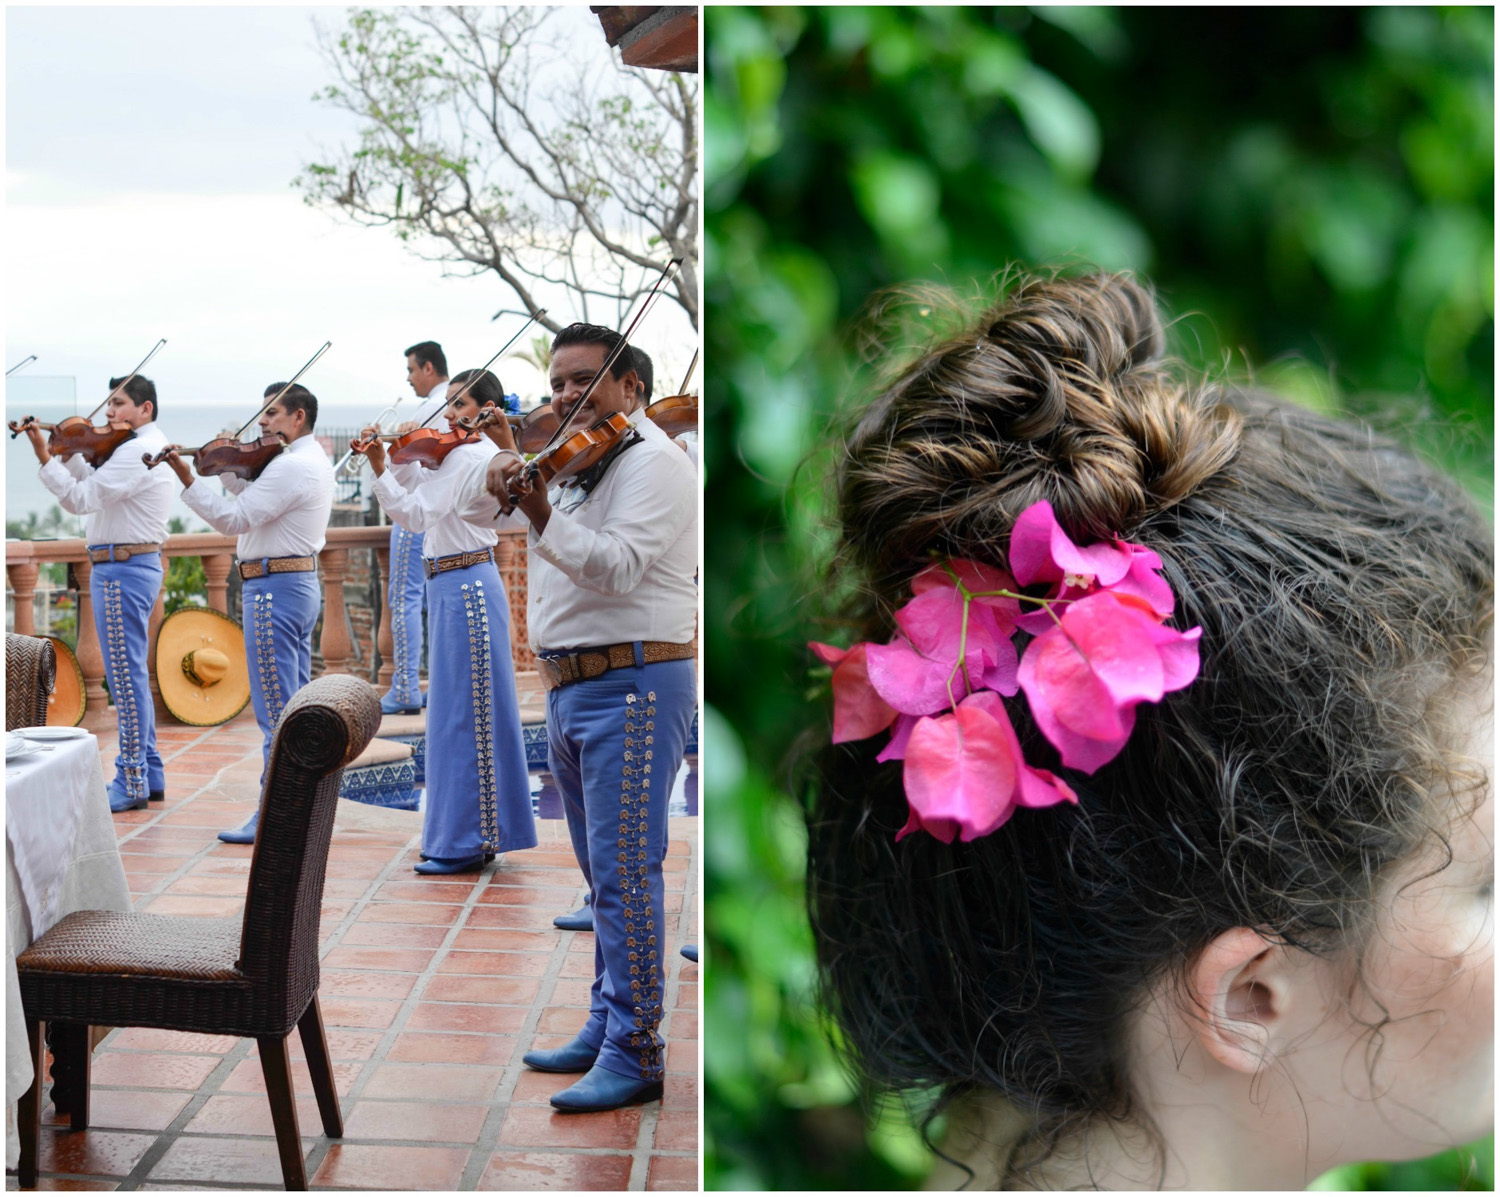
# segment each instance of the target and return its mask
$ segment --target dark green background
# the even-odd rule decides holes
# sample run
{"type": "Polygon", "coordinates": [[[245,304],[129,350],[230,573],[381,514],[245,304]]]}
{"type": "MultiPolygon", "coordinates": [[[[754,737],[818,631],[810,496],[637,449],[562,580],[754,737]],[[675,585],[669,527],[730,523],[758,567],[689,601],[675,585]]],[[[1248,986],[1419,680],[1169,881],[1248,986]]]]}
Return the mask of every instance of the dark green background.
{"type": "MultiPolygon", "coordinates": [[[[708,546],[705,579],[710,769],[706,775],[706,1175],[713,1188],[899,1187],[921,1183],[929,1162],[896,1102],[870,1108],[841,1069],[811,999],[814,976],[802,903],[803,838],[798,810],[780,791],[780,772],[794,737],[830,717],[808,674],[811,596],[817,592],[826,432],[833,412],[859,397],[850,326],[873,289],[916,278],[943,280],[972,295],[1005,265],[1130,267],[1152,280],[1176,321],[1172,348],[1196,368],[1256,378],[1313,406],[1359,412],[1400,428],[1491,504],[1493,400],[1493,14],[1491,9],[710,8],[706,12],[707,405],[708,546]]],[[[1414,1164],[1340,1169],[1330,1187],[1492,1188],[1492,1146],[1472,1152],[1414,1164]]]]}

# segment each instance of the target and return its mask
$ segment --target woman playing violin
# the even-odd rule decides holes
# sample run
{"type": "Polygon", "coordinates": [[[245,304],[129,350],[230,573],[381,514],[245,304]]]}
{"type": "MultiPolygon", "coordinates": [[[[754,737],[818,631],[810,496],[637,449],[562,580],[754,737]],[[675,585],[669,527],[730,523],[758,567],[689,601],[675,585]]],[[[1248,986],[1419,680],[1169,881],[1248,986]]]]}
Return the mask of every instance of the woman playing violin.
{"type": "MultiPolygon", "coordinates": [[[[221,475],[225,494],[198,478],[173,446],[163,459],[186,487],[182,500],[220,534],[239,535],[237,544],[252,703],[263,737],[263,764],[267,762],[275,726],[284,705],[310,678],[313,630],[320,610],[320,591],[315,570],[317,554],[323,549],[334,495],[332,464],[312,433],[317,419],[317,400],[304,386],[274,383],[263,391],[266,399],[286,389],[258,418],[263,435],[277,437],[286,445],[250,482],[228,473],[221,475]]],[[[258,818],[254,814],[242,828],[219,833],[226,843],[253,843],[258,818]]]]}
{"type": "MultiPolygon", "coordinates": [[[[449,874],[480,869],[496,853],[537,845],[510,650],[509,603],[492,555],[497,533],[465,522],[456,512],[459,494],[482,491],[488,463],[503,451],[491,439],[463,429],[486,407],[503,405],[503,390],[493,374],[469,370],[458,373],[448,384],[447,435],[421,428],[397,440],[394,457],[421,452],[425,463],[390,464],[377,428],[366,428],[352,447],[371,461],[376,496],[392,520],[414,533],[423,533],[422,552],[427,583],[429,662],[427,773],[421,861],[414,868],[420,874],[449,874]]],[[[495,431],[503,444],[511,435],[503,418],[495,431]]],[[[512,443],[504,452],[517,457],[512,443]]]]}
{"type": "Polygon", "coordinates": [[[40,479],[67,512],[87,516],[86,537],[93,566],[89,577],[94,619],[120,727],[115,777],[109,788],[110,807],[115,812],[145,808],[149,798],[160,800],[164,794],[163,764],[157,751],[154,712],[147,667],[149,618],[161,588],[163,573],[160,551],[174,494],[171,478],[147,473],[139,450],[158,452],[167,442],[156,423],[159,406],[154,383],[138,374],[110,380],[111,391],[105,408],[107,425],[132,429],[130,448],[114,452],[96,468],[85,461],[81,453],[51,454],[45,432],[33,421],[23,427],[41,466],[40,479]]]}

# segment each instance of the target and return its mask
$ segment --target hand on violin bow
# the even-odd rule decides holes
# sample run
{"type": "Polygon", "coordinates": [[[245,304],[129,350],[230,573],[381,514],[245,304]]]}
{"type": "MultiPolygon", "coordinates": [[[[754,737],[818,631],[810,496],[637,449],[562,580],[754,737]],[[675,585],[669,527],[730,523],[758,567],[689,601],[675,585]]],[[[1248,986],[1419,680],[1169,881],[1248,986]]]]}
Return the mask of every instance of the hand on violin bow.
{"type": "Polygon", "coordinates": [[[502,513],[507,515],[519,508],[540,535],[544,532],[552,511],[545,486],[538,483],[526,470],[526,464],[518,454],[502,451],[492,458],[487,470],[486,489],[498,501],[502,513]]]}
{"type": "Polygon", "coordinates": [[[380,429],[375,426],[367,426],[361,430],[359,438],[349,443],[352,450],[365,456],[370,463],[374,475],[378,477],[384,473],[387,460],[385,444],[380,438],[380,429]]]}

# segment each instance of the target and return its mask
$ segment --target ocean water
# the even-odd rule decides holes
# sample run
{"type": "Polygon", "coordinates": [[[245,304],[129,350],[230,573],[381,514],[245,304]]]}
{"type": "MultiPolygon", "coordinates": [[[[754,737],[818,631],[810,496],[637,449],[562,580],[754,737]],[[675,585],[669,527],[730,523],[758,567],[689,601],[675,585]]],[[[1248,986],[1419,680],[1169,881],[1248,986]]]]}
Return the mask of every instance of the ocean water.
{"type": "MultiPolygon", "coordinates": [[[[5,520],[23,520],[33,511],[40,517],[58,503],[39,479],[37,460],[25,435],[12,438],[7,427],[5,469],[5,520]]],[[[165,408],[161,428],[170,441],[194,448],[241,425],[255,410],[224,404],[176,404],[165,408]]],[[[366,405],[321,403],[316,431],[335,461],[348,449],[348,436],[381,413],[366,405]],[[330,434],[339,434],[336,445],[329,442],[330,434]]],[[[49,424],[72,414],[87,414],[87,408],[75,413],[71,401],[27,402],[8,400],[6,407],[6,424],[32,414],[49,424]]],[[[170,515],[183,518],[189,531],[208,531],[206,524],[179,499],[175,501],[170,515]]],[[[398,407],[398,419],[411,419],[418,405],[409,399],[398,407]]],[[[82,535],[82,519],[68,516],[69,535],[82,535]]],[[[353,486],[341,487],[340,499],[351,498],[353,486]]],[[[259,435],[253,424],[244,436],[259,435]]]]}

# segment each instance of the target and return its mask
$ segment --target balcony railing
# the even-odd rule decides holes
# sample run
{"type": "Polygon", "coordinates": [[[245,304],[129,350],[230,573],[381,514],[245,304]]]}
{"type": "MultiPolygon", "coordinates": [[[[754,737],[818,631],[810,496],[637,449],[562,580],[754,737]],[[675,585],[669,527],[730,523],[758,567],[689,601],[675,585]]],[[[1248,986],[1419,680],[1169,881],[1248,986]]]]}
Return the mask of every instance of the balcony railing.
{"type": "MultiPolygon", "coordinates": [[[[94,625],[90,587],[91,563],[84,540],[6,541],[6,569],[13,609],[13,628],[17,633],[36,635],[34,604],[41,565],[60,561],[71,567],[78,587],[76,656],[84,679],[85,721],[107,712],[103,656],[94,625]]],[[[369,679],[383,690],[390,687],[393,645],[387,602],[390,528],[386,526],[330,527],[317,565],[323,591],[322,629],[318,647],[327,673],[349,673],[352,645],[345,593],[351,551],[373,550],[379,574],[380,615],[375,647],[380,662],[377,675],[369,679]]],[[[186,533],[169,536],[163,548],[163,558],[199,557],[204,565],[206,606],[229,615],[229,582],[236,538],[212,533],[186,533]]],[[[501,532],[496,552],[498,567],[509,598],[513,657],[517,671],[532,671],[536,666],[528,645],[526,614],[527,596],[525,532],[501,532]]],[[[154,698],[157,694],[155,640],[165,609],[159,595],[150,620],[148,661],[154,698]]]]}

